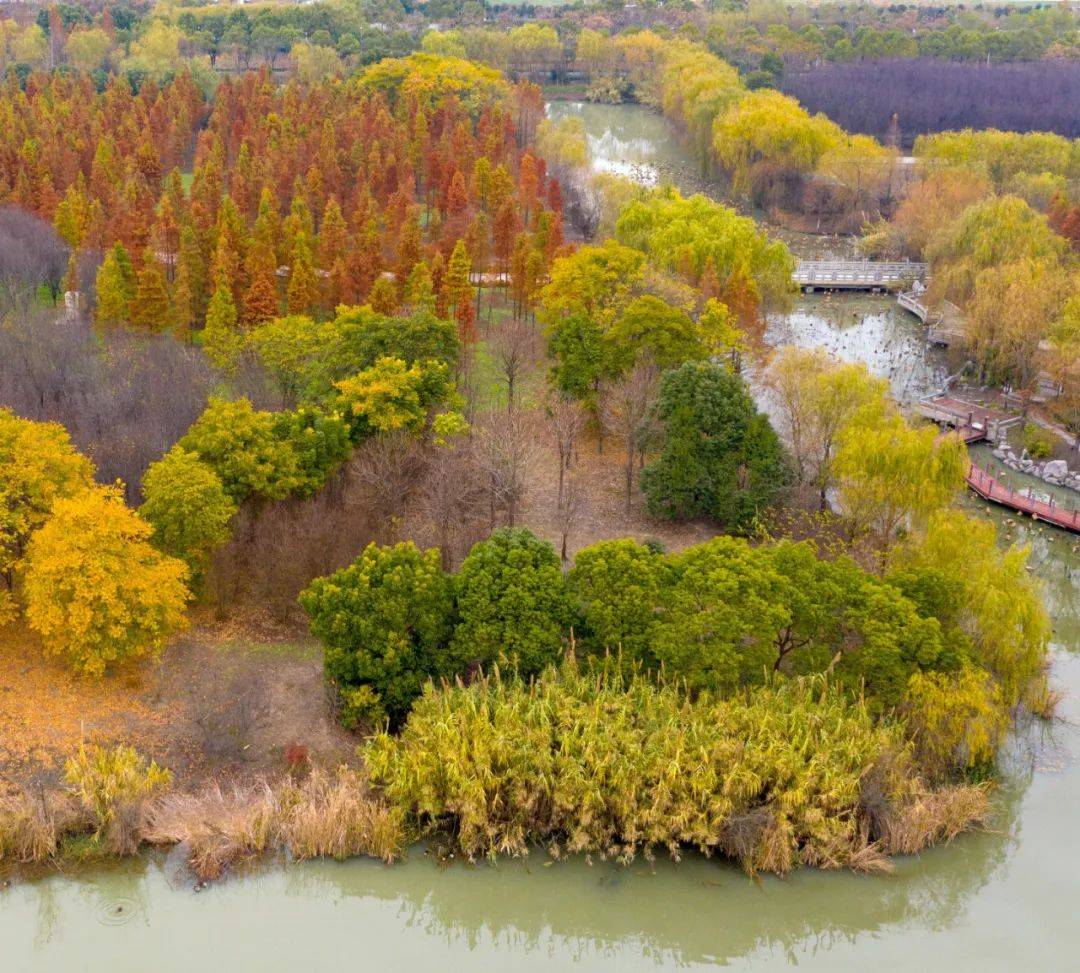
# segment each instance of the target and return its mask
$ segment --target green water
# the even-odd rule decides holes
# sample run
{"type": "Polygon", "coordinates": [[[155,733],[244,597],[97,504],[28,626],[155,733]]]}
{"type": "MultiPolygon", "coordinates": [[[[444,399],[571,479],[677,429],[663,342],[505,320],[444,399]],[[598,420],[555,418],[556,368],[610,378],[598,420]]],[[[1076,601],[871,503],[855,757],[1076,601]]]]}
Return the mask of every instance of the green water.
{"type": "MultiPolygon", "coordinates": [[[[31,971],[226,971],[437,970],[524,971],[538,970],[623,971],[713,967],[828,970],[1065,970],[1080,967],[1080,929],[1074,915],[1080,896],[1080,836],[1073,811],[1080,806],[1080,569],[1076,538],[967,498],[966,508],[999,524],[1002,536],[1031,545],[1033,570],[1042,580],[1055,625],[1052,679],[1065,694],[1059,725],[1022,727],[1008,749],[1006,781],[997,793],[994,827],[899,863],[894,875],[873,877],[808,871],[754,882],[727,864],[695,858],[620,866],[576,860],[552,863],[539,853],[524,861],[438,867],[418,848],[405,863],[390,867],[372,862],[274,864],[194,892],[180,854],[144,859],[76,877],[59,875],[0,890],[0,973],[31,971]]],[[[807,298],[787,317],[770,322],[770,341],[823,345],[890,378],[895,394],[911,396],[936,383],[944,367],[921,341],[916,325],[881,298],[807,298]]]]}

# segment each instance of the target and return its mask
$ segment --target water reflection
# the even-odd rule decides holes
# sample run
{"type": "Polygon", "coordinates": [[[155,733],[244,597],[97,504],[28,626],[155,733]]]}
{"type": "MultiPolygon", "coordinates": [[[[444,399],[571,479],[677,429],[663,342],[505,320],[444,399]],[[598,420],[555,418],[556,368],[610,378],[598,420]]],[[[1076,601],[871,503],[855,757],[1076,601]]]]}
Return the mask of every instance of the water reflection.
{"type": "Polygon", "coordinates": [[[580,117],[585,127],[592,167],[596,171],[626,176],[648,187],[670,182],[685,193],[704,191],[705,186],[692,160],[661,115],[639,105],[605,105],[596,103],[555,101],[547,104],[547,116],[556,121],[568,117],[580,117]]]}
{"type": "Polygon", "coordinates": [[[1007,856],[1010,840],[1005,834],[989,832],[901,865],[897,875],[885,879],[809,872],[754,882],[729,865],[693,857],[679,864],[639,862],[627,869],[610,863],[552,862],[539,852],[528,860],[438,868],[418,852],[410,862],[391,868],[369,861],[305,864],[221,883],[196,896],[170,889],[163,858],[147,866],[111,869],[84,883],[56,877],[4,893],[0,925],[18,970],[29,969],[33,956],[64,961],[48,968],[127,969],[107,966],[125,944],[156,943],[154,969],[181,968],[166,945],[185,939],[184,968],[287,969],[279,950],[281,929],[304,941],[310,969],[327,969],[332,952],[363,945],[363,955],[383,969],[402,969],[390,957],[405,942],[411,954],[432,963],[469,955],[469,968],[500,968],[496,960],[543,965],[545,961],[573,962],[587,969],[717,965],[742,959],[807,960],[869,935],[912,925],[942,930],[957,924],[972,896],[985,885],[1007,856]],[[119,930],[110,917],[118,902],[137,910],[139,921],[119,930]],[[264,940],[245,939],[245,930],[266,929],[264,940]],[[32,943],[22,940],[34,928],[32,943]]]}
{"type": "Polygon", "coordinates": [[[373,896],[394,901],[405,924],[454,946],[475,950],[492,946],[517,953],[558,950],[559,955],[572,957],[641,955],[661,965],[717,964],[764,952],[797,959],[871,932],[916,921],[939,929],[954,924],[964,912],[966,901],[983,885],[1005,857],[1010,841],[1002,834],[985,834],[924,857],[920,869],[903,862],[898,875],[884,880],[851,875],[801,872],[782,881],[769,876],[756,883],[731,866],[694,857],[680,862],[638,863],[628,868],[602,863],[567,862],[552,864],[541,856],[528,861],[443,869],[407,867],[407,891],[393,873],[322,865],[288,872],[290,894],[366,899],[373,896]]]}

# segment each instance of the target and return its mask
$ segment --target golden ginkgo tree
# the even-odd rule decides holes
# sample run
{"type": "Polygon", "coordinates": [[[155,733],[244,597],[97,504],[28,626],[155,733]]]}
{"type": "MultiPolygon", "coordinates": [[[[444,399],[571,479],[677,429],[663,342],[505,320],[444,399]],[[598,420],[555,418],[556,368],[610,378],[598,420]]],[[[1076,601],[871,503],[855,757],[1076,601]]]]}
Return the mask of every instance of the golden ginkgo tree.
{"type": "Polygon", "coordinates": [[[22,592],[28,624],[41,635],[47,652],[61,657],[78,671],[101,676],[108,666],[158,651],[168,636],[184,628],[189,568],[181,561],[161,553],[150,544],[151,526],[124,504],[119,487],[95,487],[54,503],[49,520],[32,537],[24,560],[22,592]]]}

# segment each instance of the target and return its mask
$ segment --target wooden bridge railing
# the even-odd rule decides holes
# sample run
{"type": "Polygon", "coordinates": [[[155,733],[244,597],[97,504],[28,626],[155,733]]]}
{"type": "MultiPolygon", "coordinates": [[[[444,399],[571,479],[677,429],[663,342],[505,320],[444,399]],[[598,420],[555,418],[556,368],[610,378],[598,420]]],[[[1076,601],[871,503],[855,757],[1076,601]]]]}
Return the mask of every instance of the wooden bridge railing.
{"type": "Polygon", "coordinates": [[[927,269],[927,264],[909,261],[802,260],[798,260],[793,278],[800,286],[857,289],[866,289],[895,287],[916,279],[924,279],[927,269]]]}
{"type": "Polygon", "coordinates": [[[990,473],[971,462],[965,479],[970,489],[985,500],[1004,506],[1037,519],[1046,521],[1054,525],[1080,534],[1080,510],[1066,508],[1054,503],[1052,495],[1049,502],[1039,500],[1005,485],[990,473]]]}

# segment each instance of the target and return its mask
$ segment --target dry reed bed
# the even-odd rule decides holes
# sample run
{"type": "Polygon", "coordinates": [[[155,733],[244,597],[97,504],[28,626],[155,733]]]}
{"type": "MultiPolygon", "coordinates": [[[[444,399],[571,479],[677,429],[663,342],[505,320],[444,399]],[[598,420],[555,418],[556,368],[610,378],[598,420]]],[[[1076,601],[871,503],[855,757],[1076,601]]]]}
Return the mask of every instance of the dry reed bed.
{"type": "Polygon", "coordinates": [[[333,773],[316,767],[300,782],[287,777],[273,784],[265,783],[228,787],[212,784],[195,793],[171,791],[130,801],[120,799],[111,807],[106,821],[66,792],[33,793],[24,789],[0,798],[0,862],[29,865],[63,861],[71,857],[116,857],[135,853],[140,847],[186,845],[189,866],[201,881],[218,878],[226,868],[280,848],[295,858],[372,856],[390,862],[400,855],[407,841],[403,814],[373,795],[363,776],[344,767],[333,773]]]}

